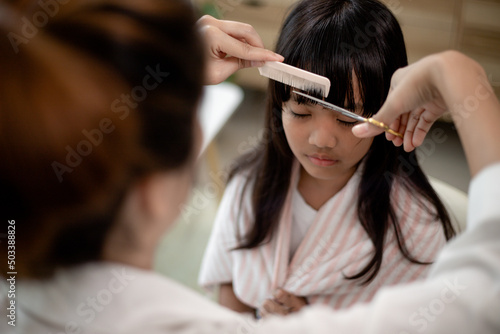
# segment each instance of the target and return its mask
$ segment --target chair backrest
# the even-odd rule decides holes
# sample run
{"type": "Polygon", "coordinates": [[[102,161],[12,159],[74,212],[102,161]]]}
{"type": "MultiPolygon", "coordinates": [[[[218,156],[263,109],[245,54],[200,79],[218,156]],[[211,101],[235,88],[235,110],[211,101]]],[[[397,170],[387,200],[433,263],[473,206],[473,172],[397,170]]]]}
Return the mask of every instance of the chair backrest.
{"type": "Polygon", "coordinates": [[[465,231],[466,225],[467,214],[468,204],[468,197],[466,193],[456,188],[445,182],[440,180],[433,177],[428,176],[430,182],[433,187],[447,209],[451,219],[454,227],[458,233],[465,231]]]}

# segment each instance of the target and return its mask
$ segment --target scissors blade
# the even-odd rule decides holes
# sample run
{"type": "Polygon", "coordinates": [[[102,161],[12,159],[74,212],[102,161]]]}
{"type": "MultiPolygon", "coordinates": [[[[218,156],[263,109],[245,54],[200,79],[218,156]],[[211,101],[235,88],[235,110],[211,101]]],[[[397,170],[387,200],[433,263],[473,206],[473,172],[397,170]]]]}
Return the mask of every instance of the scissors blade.
{"type": "Polygon", "coordinates": [[[338,112],[343,115],[362,122],[368,122],[368,123],[383,129],[387,132],[398,137],[403,138],[403,135],[390,128],[385,124],[372,118],[366,118],[330,103],[301,92],[294,90],[292,91],[297,94],[312,100],[316,102],[324,107],[338,112]]]}
{"type": "Polygon", "coordinates": [[[358,121],[365,122],[368,120],[364,117],[352,112],[340,107],[309,95],[295,90],[292,91],[297,94],[312,100],[323,106],[327,108],[338,112],[345,116],[349,117],[358,121]]]}

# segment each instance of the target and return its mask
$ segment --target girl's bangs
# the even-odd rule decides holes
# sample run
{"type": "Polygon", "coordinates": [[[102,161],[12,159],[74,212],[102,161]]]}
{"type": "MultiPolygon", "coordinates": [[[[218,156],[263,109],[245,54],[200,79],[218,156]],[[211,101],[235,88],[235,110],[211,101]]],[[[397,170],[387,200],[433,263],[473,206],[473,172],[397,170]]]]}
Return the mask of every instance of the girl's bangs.
{"type": "MultiPolygon", "coordinates": [[[[384,48],[379,39],[375,38],[369,39],[367,44],[360,47],[356,37],[366,24],[366,21],[357,21],[351,18],[350,10],[338,15],[329,15],[325,13],[314,16],[309,20],[304,17],[304,13],[297,13],[297,8],[289,17],[285,23],[278,42],[276,52],[284,56],[286,63],[328,78],[332,84],[326,101],[353,111],[362,107],[364,116],[371,116],[381,107],[388,91],[388,78],[386,78],[384,69],[388,64],[387,54],[380,50],[384,48]],[[353,84],[357,84],[360,100],[356,106],[353,84]]],[[[291,87],[277,82],[272,81],[274,95],[273,99],[277,107],[290,99],[291,87]]],[[[316,97],[323,98],[318,92],[306,92],[316,97]]],[[[301,98],[297,102],[303,103],[305,99],[301,98]]]]}

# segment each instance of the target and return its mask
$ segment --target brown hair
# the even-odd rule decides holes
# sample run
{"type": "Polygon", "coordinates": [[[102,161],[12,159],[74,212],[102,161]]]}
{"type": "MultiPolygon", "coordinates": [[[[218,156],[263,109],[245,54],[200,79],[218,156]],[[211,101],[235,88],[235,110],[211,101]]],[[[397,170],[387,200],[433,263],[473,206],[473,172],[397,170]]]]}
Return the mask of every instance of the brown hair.
{"type": "MultiPolygon", "coordinates": [[[[1,212],[7,216],[3,217],[3,234],[10,219],[15,221],[16,270],[20,277],[41,277],[50,275],[57,268],[99,259],[104,238],[114,219],[126,191],[133,182],[153,172],[183,167],[193,153],[193,125],[196,107],[201,92],[203,67],[203,54],[191,6],[185,1],[124,0],[108,1],[75,1],[46,9],[36,1],[21,1],[16,8],[2,4],[0,8],[0,30],[5,38],[1,38],[0,95],[0,155],[3,161],[0,165],[1,212]]],[[[0,243],[0,257],[7,259],[7,242],[0,243]]],[[[1,261],[2,272],[12,271],[7,268],[7,261],[1,261]]]]}

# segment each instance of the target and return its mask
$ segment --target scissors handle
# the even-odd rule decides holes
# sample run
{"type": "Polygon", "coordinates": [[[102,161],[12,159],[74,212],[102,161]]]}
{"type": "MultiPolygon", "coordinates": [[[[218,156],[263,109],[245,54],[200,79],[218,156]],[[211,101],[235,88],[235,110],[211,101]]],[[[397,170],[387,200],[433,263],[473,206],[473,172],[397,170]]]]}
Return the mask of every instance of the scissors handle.
{"type": "Polygon", "coordinates": [[[382,128],[387,132],[396,136],[403,138],[403,135],[393,130],[388,126],[384,123],[376,120],[372,118],[369,118],[368,117],[367,122],[375,126],[382,128]]]}

